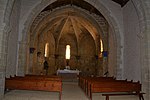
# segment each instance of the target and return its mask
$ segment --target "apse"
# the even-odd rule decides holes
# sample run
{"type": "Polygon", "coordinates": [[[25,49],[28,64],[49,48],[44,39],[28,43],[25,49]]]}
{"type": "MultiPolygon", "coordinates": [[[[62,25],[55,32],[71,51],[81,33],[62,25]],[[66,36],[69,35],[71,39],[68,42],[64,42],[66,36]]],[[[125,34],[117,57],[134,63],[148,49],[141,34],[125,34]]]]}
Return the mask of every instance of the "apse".
{"type": "Polygon", "coordinates": [[[98,10],[86,2],[82,1],[84,6],[86,7],[84,7],[80,5],[75,1],[70,5],[70,3],[66,1],[61,5],[59,5],[63,2],[57,1],[44,8],[41,12],[40,12],[34,20],[31,27],[30,32],[31,30],[30,37],[30,46],[31,46],[37,49],[35,49],[35,54],[32,54],[32,59],[33,57],[31,68],[32,66],[33,71],[31,71],[31,73],[38,74],[40,74],[42,70],[42,64],[44,60],[45,56],[48,60],[49,65],[48,74],[56,74],[57,70],[60,69],[65,69],[66,65],[68,66],[69,64],[70,69],[74,70],[75,69],[79,70],[85,75],[98,75],[99,73],[98,71],[102,72],[103,66],[103,61],[102,56],[98,56],[101,54],[102,44],[101,42],[103,42],[104,48],[106,50],[108,38],[108,24],[106,20],[98,10]],[[68,58],[66,62],[66,45],[70,45],[70,55],[69,60],[68,58]],[[37,52],[41,52],[41,56],[39,58],[36,54],[37,52]],[[99,21],[99,22],[93,17],[91,16],[96,16],[99,21]],[[89,8],[89,7],[93,9],[92,12],[89,8]]]}

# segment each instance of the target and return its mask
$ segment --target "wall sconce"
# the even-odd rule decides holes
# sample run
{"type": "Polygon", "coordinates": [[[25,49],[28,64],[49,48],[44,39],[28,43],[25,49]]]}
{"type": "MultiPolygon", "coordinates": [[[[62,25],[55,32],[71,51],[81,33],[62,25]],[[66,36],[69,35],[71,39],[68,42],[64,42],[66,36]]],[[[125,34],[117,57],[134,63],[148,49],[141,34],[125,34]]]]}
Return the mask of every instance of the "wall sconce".
{"type": "Polygon", "coordinates": [[[35,49],[36,48],[31,47],[30,50],[31,55],[33,52],[34,54],[35,49]]]}
{"type": "Polygon", "coordinates": [[[103,53],[102,51],[103,57],[108,57],[108,52],[107,51],[103,51],[103,53]]]}

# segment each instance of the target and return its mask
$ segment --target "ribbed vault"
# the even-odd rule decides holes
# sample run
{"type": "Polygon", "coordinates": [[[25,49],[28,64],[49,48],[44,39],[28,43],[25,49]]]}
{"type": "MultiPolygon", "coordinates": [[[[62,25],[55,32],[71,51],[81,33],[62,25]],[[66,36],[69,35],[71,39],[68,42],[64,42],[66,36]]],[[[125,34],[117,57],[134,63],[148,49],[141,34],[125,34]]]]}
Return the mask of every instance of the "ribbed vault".
{"type": "MultiPolygon", "coordinates": [[[[34,46],[34,41],[38,35],[43,33],[44,32],[48,32],[48,31],[52,34],[53,34],[56,44],[56,48],[59,43],[59,41],[62,35],[67,34],[74,34],[75,36],[75,38],[74,39],[79,43],[82,37],[81,37],[84,32],[86,31],[86,33],[91,35],[95,42],[95,45],[98,45],[97,42],[99,38],[104,38],[104,34],[107,30],[104,32],[98,24],[94,19],[88,18],[88,16],[87,14],[83,14],[83,11],[79,11],[76,7],[69,6],[64,8],[61,8],[61,12],[59,9],[52,12],[50,11],[45,11],[48,13],[43,15],[44,17],[39,18],[40,15],[41,17],[41,14],[36,18],[32,25],[31,30],[30,39],[32,42],[31,41],[31,46],[34,46]]],[[[104,18],[103,22],[106,22],[105,25],[106,29],[108,27],[107,25],[107,21],[104,18]]],[[[99,16],[102,17],[103,19],[103,16],[99,16]]]]}

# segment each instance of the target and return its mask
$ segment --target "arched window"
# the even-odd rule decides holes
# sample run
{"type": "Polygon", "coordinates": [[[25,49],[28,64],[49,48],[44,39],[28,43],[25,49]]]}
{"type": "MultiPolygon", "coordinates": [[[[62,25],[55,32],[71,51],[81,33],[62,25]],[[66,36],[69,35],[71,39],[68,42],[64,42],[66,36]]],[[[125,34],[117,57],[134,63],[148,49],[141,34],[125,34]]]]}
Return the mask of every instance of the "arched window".
{"type": "Polygon", "coordinates": [[[70,59],[70,45],[66,45],[66,59],[70,59]]]}
{"type": "Polygon", "coordinates": [[[101,39],[100,40],[100,52],[99,57],[102,57],[103,49],[104,51],[103,47],[103,43],[101,39]]]}
{"type": "Polygon", "coordinates": [[[49,57],[49,43],[46,43],[45,46],[45,55],[43,56],[48,57],[49,57]]]}
{"type": "Polygon", "coordinates": [[[101,39],[100,41],[100,48],[101,54],[103,51],[103,43],[101,39]]]}

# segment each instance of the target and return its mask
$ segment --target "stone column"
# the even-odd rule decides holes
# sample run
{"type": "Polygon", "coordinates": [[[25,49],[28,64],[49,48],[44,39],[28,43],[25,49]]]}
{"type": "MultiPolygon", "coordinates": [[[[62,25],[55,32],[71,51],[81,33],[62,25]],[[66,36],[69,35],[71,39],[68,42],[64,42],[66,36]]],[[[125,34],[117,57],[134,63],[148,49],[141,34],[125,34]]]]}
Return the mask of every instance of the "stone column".
{"type": "Polygon", "coordinates": [[[27,72],[25,71],[27,67],[27,54],[28,56],[27,52],[28,48],[28,44],[26,42],[22,41],[20,42],[19,43],[19,49],[18,52],[19,52],[18,56],[19,54],[18,58],[18,62],[17,75],[20,76],[25,76],[23,75],[27,72]]]}
{"type": "MultiPolygon", "coordinates": [[[[142,71],[142,83],[143,91],[146,92],[145,99],[146,100],[150,100],[150,1],[148,0],[142,0],[143,4],[144,2],[144,7],[145,13],[144,13],[145,15],[145,19],[142,19],[142,17],[140,18],[143,23],[146,23],[146,27],[144,32],[143,35],[144,33],[142,44],[143,42],[143,47],[141,47],[142,51],[143,51],[142,54],[144,51],[142,62],[143,62],[142,71]]],[[[140,7],[139,5],[138,7],[140,7]]]]}
{"type": "Polygon", "coordinates": [[[9,28],[8,30],[8,26],[7,28],[5,23],[1,23],[0,28],[0,99],[2,99],[4,94],[5,84],[5,79],[6,75],[5,77],[6,72],[6,68],[7,58],[7,35],[9,28]]]}
{"type": "Polygon", "coordinates": [[[0,38],[1,36],[0,41],[0,99],[2,99],[4,94],[5,79],[5,70],[7,58],[6,47],[6,45],[4,45],[6,40],[5,38],[4,40],[4,35],[3,28],[4,30],[3,26],[3,24],[0,29],[0,38]]]}
{"type": "Polygon", "coordinates": [[[0,2],[0,100],[2,100],[2,99],[4,95],[5,79],[6,68],[7,58],[7,36],[9,29],[9,22],[8,24],[10,15],[12,5],[14,0],[9,0],[11,2],[8,2],[8,0],[2,0],[0,2]]]}

